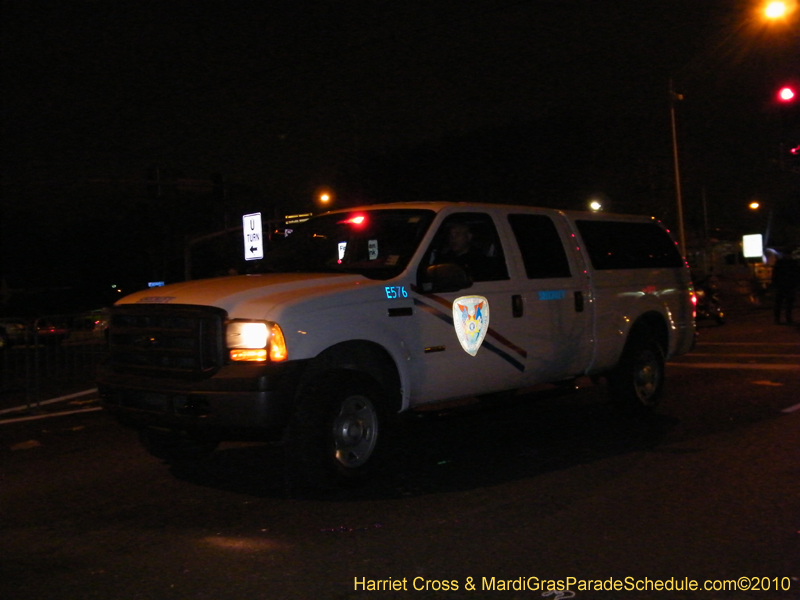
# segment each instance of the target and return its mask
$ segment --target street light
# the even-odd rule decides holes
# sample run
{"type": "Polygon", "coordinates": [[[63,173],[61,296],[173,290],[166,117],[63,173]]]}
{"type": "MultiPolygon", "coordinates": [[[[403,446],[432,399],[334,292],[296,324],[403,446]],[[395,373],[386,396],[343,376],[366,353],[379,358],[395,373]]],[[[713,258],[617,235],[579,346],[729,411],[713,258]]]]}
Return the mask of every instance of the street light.
{"type": "Polygon", "coordinates": [[[764,10],[765,16],[769,19],[775,19],[780,18],[786,15],[787,11],[787,6],[785,2],[779,1],[772,1],[767,4],[764,10]]]}
{"type": "Polygon", "coordinates": [[[798,7],[798,0],[773,0],[763,4],[763,15],[767,21],[777,21],[789,19],[798,7]]]}
{"type": "Polygon", "coordinates": [[[318,188],[316,192],[315,199],[317,205],[323,209],[327,209],[334,201],[334,193],[328,188],[318,188]]]}
{"type": "MultiPolygon", "coordinates": [[[[683,100],[683,96],[675,91],[673,79],[669,79],[669,85],[671,126],[675,192],[679,239],[679,248],[683,256],[686,256],[686,239],[685,234],[679,157],[675,108],[676,103],[683,100]]],[[[761,24],[772,22],[777,24],[793,26],[794,16],[797,12],[800,0],[774,0],[759,3],[757,8],[755,1],[750,10],[750,15],[760,14],[759,18],[750,20],[751,26],[757,22],[761,24]]],[[[781,101],[785,103],[796,100],[796,94],[795,89],[787,86],[782,91],[781,101]]]]}

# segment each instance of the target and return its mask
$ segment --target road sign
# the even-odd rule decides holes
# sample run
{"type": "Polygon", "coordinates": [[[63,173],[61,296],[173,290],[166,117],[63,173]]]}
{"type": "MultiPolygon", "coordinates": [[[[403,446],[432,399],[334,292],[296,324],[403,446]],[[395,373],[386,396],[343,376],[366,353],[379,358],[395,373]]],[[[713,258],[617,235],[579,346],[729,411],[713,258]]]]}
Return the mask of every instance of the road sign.
{"type": "Polygon", "coordinates": [[[294,224],[306,221],[314,214],[312,213],[303,213],[301,214],[285,215],[284,219],[286,224],[294,224]]]}
{"type": "Polygon", "coordinates": [[[763,243],[762,234],[743,235],[743,254],[745,258],[761,258],[763,255],[763,243]]]}
{"type": "Polygon", "coordinates": [[[243,221],[244,255],[245,260],[257,260],[263,258],[263,239],[262,230],[261,213],[251,213],[243,216],[243,221]]]}

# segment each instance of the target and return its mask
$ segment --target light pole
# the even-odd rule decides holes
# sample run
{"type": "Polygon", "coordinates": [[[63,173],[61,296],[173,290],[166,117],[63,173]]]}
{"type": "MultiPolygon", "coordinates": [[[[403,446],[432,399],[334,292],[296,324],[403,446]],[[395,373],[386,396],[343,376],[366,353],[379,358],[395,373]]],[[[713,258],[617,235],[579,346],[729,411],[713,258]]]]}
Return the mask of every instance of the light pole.
{"type": "Polygon", "coordinates": [[[677,214],[679,233],[679,246],[682,256],[686,258],[686,244],[684,222],[682,199],[677,133],[675,110],[675,103],[683,98],[681,95],[675,93],[672,78],[669,82],[670,104],[670,109],[672,140],[674,171],[675,187],[677,214]]]}
{"type": "MultiPolygon", "coordinates": [[[[675,189],[675,199],[676,203],[679,238],[679,247],[682,254],[686,258],[686,242],[683,209],[682,193],[675,107],[676,103],[682,100],[683,96],[675,92],[673,79],[669,79],[670,113],[675,189]]],[[[786,22],[798,8],[798,0],[769,1],[761,5],[758,9],[762,16],[761,22],[786,22]]],[[[786,102],[791,101],[796,97],[793,89],[787,87],[781,90],[781,101],[786,102]]]]}
{"type": "MultiPolygon", "coordinates": [[[[766,221],[766,225],[764,227],[764,232],[762,238],[765,249],[769,245],[773,220],[773,208],[769,202],[768,204],[768,209],[766,221]]],[[[761,202],[754,200],[749,203],[748,208],[756,214],[760,212],[762,207],[761,202]]]]}

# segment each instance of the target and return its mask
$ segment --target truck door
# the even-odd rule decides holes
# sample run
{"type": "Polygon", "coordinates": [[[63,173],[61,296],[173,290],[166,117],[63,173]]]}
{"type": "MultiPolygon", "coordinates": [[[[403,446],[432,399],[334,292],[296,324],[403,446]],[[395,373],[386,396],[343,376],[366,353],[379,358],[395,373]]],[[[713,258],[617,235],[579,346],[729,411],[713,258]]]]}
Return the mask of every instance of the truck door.
{"type": "Polygon", "coordinates": [[[525,382],[529,385],[569,378],[583,373],[591,362],[594,350],[593,331],[593,305],[590,293],[590,283],[580,254],[572,243],[572,248],[565,248],[564,240],[573,239],[562,219],[555,220],[548,214],[521,213],[508,215],[508,221],[519,249],[524,274],[520,276],[520,294],[515,298],[517,329],[524,336],[521,341],[527,351],[525,382]]]}
{"type": "Polygon", "coordinates": [[[415,315],[420,333],[420,346],[413,354],[414,368],[412,402],[418,403],[516,388],[522,383],[525,367],[525,351],[514,340],[520,335],[513,314],[513,297],[517,293],[510,278],[505,252],[492,217],[487,213],[464,213],[451,214],[441,224],[419,266],[418,284],[414,293],[415,315]],[[457,265],[466,272],[469,281],[456,291],[437,291],[426,278],[432,267],[450,267],[457,265]]]}

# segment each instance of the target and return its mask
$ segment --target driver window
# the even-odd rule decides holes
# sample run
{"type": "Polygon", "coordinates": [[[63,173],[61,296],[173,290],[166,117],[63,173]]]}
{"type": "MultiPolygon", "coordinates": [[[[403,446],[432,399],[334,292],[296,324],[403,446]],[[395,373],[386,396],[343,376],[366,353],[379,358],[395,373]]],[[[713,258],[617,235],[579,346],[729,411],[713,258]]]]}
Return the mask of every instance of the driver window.
{"type": "Polygon", "coordinates": [[[439,229],[423,262],[423,266],[451,263],[463,267],[473,282],[484,281],[505,280],[509,278],[502,246],[494,224],[489,215],[480,213],[458,213],[447,218],[439,229]]]}

